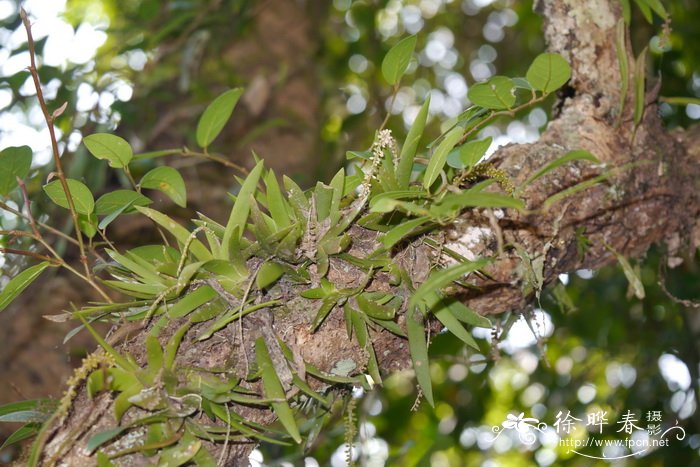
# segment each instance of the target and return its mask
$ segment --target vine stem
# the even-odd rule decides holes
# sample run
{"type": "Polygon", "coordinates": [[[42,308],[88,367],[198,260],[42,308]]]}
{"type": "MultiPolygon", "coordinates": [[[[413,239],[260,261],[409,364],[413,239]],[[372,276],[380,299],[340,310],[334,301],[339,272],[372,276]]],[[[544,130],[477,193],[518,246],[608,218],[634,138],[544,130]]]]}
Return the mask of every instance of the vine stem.
{"type": "Polygon", "coordinates": [[[62,165],[60,157],[54,125],[54,115],[49,113],[44,97],[36,65],[34,41],[31,31],[31,24],[24,8],[20,8],[20,15],[27,33],[28,47],[30,58],[30,65],[28,68],[32,77],[37,94],[37,97],[49,131],[54,162],[59,179],[66,197],[73,223],[80,253],[80,260],[84,267],[86,277],[91,280],[91,272],[87,260],[84,243],[80,229],[78,216],[62,165]]]}
{"type": "Polygon", "coordinates": [[[200,152],[192,151],[187,148],[183,148],[179,154],[184,157],[199,157],[213,161],[217,162],[223,165],[234,169],[238,171],[247,176],[250,173],[247,169],[231,161],[220,155],[215,153],[211,153],[206,150],[206,148],[204,152],[200,152]]]}

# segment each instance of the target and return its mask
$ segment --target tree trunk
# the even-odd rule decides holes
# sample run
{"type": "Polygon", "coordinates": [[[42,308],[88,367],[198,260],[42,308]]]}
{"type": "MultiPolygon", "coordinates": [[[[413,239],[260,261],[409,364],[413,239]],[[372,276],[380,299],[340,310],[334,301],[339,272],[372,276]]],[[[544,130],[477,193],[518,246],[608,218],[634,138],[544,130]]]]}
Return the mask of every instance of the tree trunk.
{"type": "MultiPolygon", "coordinates": [[[[556,116],[537,143],[505,146],[489,161],[509,176],[517,186],[549,162],[572,150],[587,149],[608,167],[617,167],[614,175],[545,209],[544,200],[585,180],[591,180],[602,173],[602,166],[589,164],[566,164],[540,179],[522,193],[528,211],[493,213],[488,210],[466,210],[459,220],[432,235],[442,238],[444,244],[468,257],[497,256],[486,270],[490,279],[471,279],[476,288],[460,297],[470,307],[485,315],[525,309],[539,288],[555,279],[559,274],[582,268],[597,268],[616,260],[615,252],[628,256],[641,256],[652,243],[666,241],[672,263],[683,247],[700,244],[699,208],[695,185],[699,171],[700,131],[666,132],[657,114],[655,86],[648,86],[643,117],[637,126],[633,119],[634,97],[626,96],[623,115],[619,115],[620,89],[621,78],[614,46],[616,26],[621,13],[617,1],[543,0],[534,7],[544,16],[544,31],[550,50],[562,54],[572,65],[572,80],[562,92],[556,116]],[[588,238],[590,248],[580,255],[578,246],[582,235],[588,238]],[[499,253],[503,244],[521,247],[519,255],[513,248],[499,253]],[[530,277],[522,271],[527,266],[535,272],[530,277]],[[475,227],[480,227],[478,241],[474,240],[475,227]],[[531,264],[525,265],[522,256],[528,257],[531,264]]],[[[315,313],[314,302],[300,298],[291,285],[277,298],[285,300],[289,313],[274,316],[274,331],[301,359],[329,373],[341,360],[351,360],[360,369],[366,357],[355,341],[348,340],[341,310],[334,310],[316,333],[309,332],[309,324],[315,313]]],[[[82,389],[64,423],[54,425],[49,431],[43,459],[53,458],[69,465],[85,465],[84,443],[93,434],[115,425],[111,411],[114,397],[106,392],[90,400],[82,389]],[[65,439],[76,440],[63,447],[65,439]]],[[[240,347],[235,338],[196,343],[187,338],[198,333],[194,325],[183,340],[177,362],[210,368],[224,363],[240,347]]],[[[410,358],[405,340],[385,331],[371,335],[382,372],[389,373],[410,367],[410,358]]],[[[433,248],[419,239],[396,253],[395,260],[406,267],[416,284],[426,278],[430,264],[440,260],[433,248]]],[[[328,278],[339,288],[352,287],[362,280],[364,272],[336,258],[332,258],[328,278]]],[[[361,257],[374,249],[377,234],[353,225],[351,254],[361,257]]],[[[243,320],[244,336],[243,348],[248,355],[256,338],[260,336],[260,323],[272,317],[253,314],[243,320]]],[[[232,445],[223,456],[227,465],[245,465],[253,444],[232,445]]],[[[274,418],[270,410],[243,408],[239,414],[261,424],[270,423],[274,418]]],[[[138,362],[144,362],[143,333],[127,339],[125,345],[138,362]]],[[[377,273],[371,285],[372,290],[392,290],[389,276],[377,273]]],[[[161,332],[162,342],[169,338],[181,323],[174,320],[161,332]]],[[[144,464],[146,459],[136,454],[119,459],[132,465],[144,464]]],[[[439,322],[427,323],[434,332],[441,328],[439,322]]],[[[243,372],[242,361],[236,368],[243,372]]]]}

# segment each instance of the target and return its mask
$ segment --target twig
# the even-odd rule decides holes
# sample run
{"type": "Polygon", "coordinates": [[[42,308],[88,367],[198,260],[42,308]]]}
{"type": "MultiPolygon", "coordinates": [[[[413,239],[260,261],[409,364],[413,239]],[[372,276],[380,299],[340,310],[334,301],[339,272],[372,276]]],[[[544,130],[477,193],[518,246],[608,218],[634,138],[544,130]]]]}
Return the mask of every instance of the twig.
{"type": "Polygon", "coordinates": [[[215,153],[210,153],[205,150],[205,152],[200,152],[192,151],[185,147],[184,147],[179,154],[180,156],[187,157],[199,157],[207,159],[213,161],[217,162],[223,165],[234,169],[238,171],[247,176],[250,173],[247,169],[227,159],[223,156],[215,153]]]}
{"type": "Polygon", "coordinates": [[[28,69],[32,77],[36,91],[38,100],[48,128],[50,136],[53,156],[56,171],[66,197],[70,213],[73,221],[75,233],[80,253],[80,260],[84,267],[86,276],[90,281],[91,273],[88,263],[85,251],[85,247],[80,229],[78,216],[62,165],[60,157],[54,125],[54,116],[49,113],[44,97],[36,65],[34,41],[31,31],[31,24],[24,8],[20,8],[20,15],[27,33],[28,47],[30,58],[30,65],[28,69]]]}
{"type": "Polygon", "coordinates": [[[7,254],[12,254],[24,256],[31,257],[44,261],[50,262],[53,264],[60,264],[53,258],[30,251],[26,250],[22,250],[11,248],[0,247],[0,252],[7,254]]]}

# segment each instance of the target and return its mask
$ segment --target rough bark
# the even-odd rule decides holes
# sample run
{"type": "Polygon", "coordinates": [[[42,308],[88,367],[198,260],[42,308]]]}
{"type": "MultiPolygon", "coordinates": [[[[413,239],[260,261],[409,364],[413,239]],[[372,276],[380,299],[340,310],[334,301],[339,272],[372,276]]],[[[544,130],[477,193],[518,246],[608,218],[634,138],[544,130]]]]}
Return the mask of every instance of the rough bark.
{"type": "MultiPolygon", "coordinates": [[[[665,132],[657,115],[654,90],[649,90],[643,119],[636,128],[631,115],[633,97],[628,97],[620,125],[616,126],[621,79],[614,49],[615,26],[620,15],[618,2],[598,0],[544,0],[535,5],[544,18],[545,34],[550,49],[563,55],[572,64],[573,76],[562,95],[557,115],[537,143],[507,146],[498,151],[491,162],[512,177],[516,185],[531,176],[538,168],[572,150],[585,149],[596,155],[607,167],[621,167],[633,161],[638,163],[579,193],[563,199],[546,211],[541,204],[547,197],[599,175],[604,168],[585,163],[562,166],[521,193],[529,211],[523,213],[507,210],[502,216],[480,210],[469,211],[440,234],[447,245],[467,256],[496,255],[496,260],[488,269],[490,280],[474,280],[478,288],[460,297],[471,307],[486,315],[524,309],[533,297],[533,287],[524,281],[523,262],[512,247],[498,254],[499,245],[521,246],[534,263],[541,264],[544,284],[556,278],[558,274],[581,268],[598,268],[616,259],[612,250],[627,256],[641,256],[653,242],[667,241],[671,261],[683,245],[698,243],[698,212],[700,205],[694,186],[699,171],[698,156],[699,131],[665,132]],[[590,240],[590,248],[581,257],[576,246],[581,233],[590,240]]],[[[335,309],[316,334],[308,330],[315,311],[313,302],[298,298],[292,285],[279,292],[290,312],[274,317],[275,332],[304,360],[330,373],[340,360],[351,359],[360,367],[364,357],[355,342],[347,339],[342,313],[335,309]]],[[[77,398],[67,421],[54,429],[44,453],[55,456],[70,430],[80,430],[78,441],[59,454],[61,461],[74,466],[87,462],[82,447],[91,434],[114,425],[110,409],[113,396],[107,393],[89,401],[83,391],[77,398]]],[[[185,337],[179,360],[208,368],[223,363],[242,344],[235,339],[215,339],[197,345],[185,337]]],[[[372,336],[382,370],[388,373],[411,366],[406,341],[384,331],[372,336]]],[[[425,277],[429,264],[440,259],[434,249],[419,239],[396,252],[396,260],[403,263],[417,283],[425,277]]],[[[329,278],[340,287],[349,287],[360,281],[362,272],[339,260],[332,260],[329,278]]],[[[372,251],[376,233],[354,226],[351,232],[353,239],[352,253],[357,256],[372,251]]],[[[225,455],[228,465],[246,465],[252,444],[233,445],[225,455]]],[[[248,354],[260,328],[252,318],[246,325],[243,347],[248,354]]],[[[267,423],[273,418],[269,410],[251,409],[241,414],[259,423],[267,423]]],[[[139,360],[143,359],[143,335],[127,340],[129,351],[139,360]]],[[[370,285],[373,290],[390,290],[389,277],[379,274],[370,285]]],[[[120,459],[127,465],[142,465],[146,459],[135,455],[120,459]]],[[[180,323],[172,322],[161,335],[166,340],[180,323]]],[[[440,329],[438,323],[429,323],[434,330],[440,329]]],[[[197,335],[196,326],[187,335],[197,335]]]]}

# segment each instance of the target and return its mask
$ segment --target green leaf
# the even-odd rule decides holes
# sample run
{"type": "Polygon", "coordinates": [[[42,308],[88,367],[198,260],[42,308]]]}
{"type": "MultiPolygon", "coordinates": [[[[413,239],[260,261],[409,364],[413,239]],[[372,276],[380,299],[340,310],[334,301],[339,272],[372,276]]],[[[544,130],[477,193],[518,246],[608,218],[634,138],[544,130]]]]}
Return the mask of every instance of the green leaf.
{"type": "Polygon", "coordinates": [[[431,157],[425,172],[423,183],[424,188],[429,189],[430,187],[437,179],[445,164],[448,154],[463,135],[463,129],[459,126],[454,128],[446,134],[444,139],[438,146],[431,157]]]}
{"type": "Polygon", "coordinates": [[[187,199],[185,183],[179,172],[174,168],[166,166],[161,166],[153,169],[144,175],[140,182],[141,188],[155,189],[164,193],[172,199],[178,206],[185,207],[187,199]]]}
{"type": "MultiPolygon", "coordinates": [[[[136,206],[136,210],[145,215],[164,228],[176,238],[183,245],[189,240],[190,232],[185,228],[166,215],[147,207],[136,206]]],[[[198,260],[203,261],[214,259],[212,255],[199,240],[195,239],[190,242],[190,250],[198,260]]]]}
{"type": "Polygon", "coordinates": [[[30,147],[26,146],[21,146],[17,147],[7,147],[0,152],[0,196],[6,196],[18,186],[17,178],[23,179],[26,178],[30,171],[32,159],[32,151],[30,147]]]}
{"type": "Polygon", "coordinates": [[[256,279],[256,284],[259,290],[265,289],[269,287],[275,283],[282,275],[284,271],[282,267],[276,263],[272,262],[267,262],[261,266],[257,274],[256,279]]]}
{"type": "Polygon", "coordinates": [[[312,331],[316,331],[326,318],[335,306],[340,296],[336,293],[326,296],[323,300],[320,306],[312,323],[312,331]]]}
{"type": "Polygon", "coordinates": [[[97,448],[106,443],[116,438],[128,428],[126,427],[118,427],[116,428],[108,429],[97,433],[91,436],[86,445],[86,449],[89,454],[93,453],[97,448]]]}
{"type": "Polygon", "coordinates": [[[367,293],[362,293],[355,297],[357,304],[362,311],[370,317],[381,320],[393,320],[397,309],[387,306],[383,306],[370,298],[367,293]]]}
{"type": "Polygon", "coordinates": [[[635,63],[634,82],[635,80],[634,122],[636,127],[641,121],[644,113],[645,99],[645,84],[647,47],[645,47],[639,55],[635,63]]]}
{"type": "Polygon", "coordinates": [[[91,154],[98,159],[103,160],[107,160],[110,166],[114,168],[122,168],[127,166],[133,157],[133,152],[131,147],[127,141],[120,137],[115,135],[104,133],[97,133],[84,137],[83,142],[91,154]]]}
{"type": "Polygon", "coordinates": [[[152,200],[145,196],[132,190],[120,189],[102,195],[95,203],[95,213],[98,215],[108,215],[116,211],[121,209],[123,214],[127,214],[136,212],[135,206],[146,206],[152,203],[152,200]]]}
{"type": "Polygon", "coordinates": [[[428,351],[422,314],[414,307],[409,306],[409,310],[406,317],[406,323],[409,345],[409,349],[416,377],[424,396],[432,408],[434,405],[431,378],[429,364],[428,351]]]}
{"type": "Polygon", "coordinates": [[[455,317],[466,324],[476,327],[489,328],[493,326],[491,322],[487,317],[480,315],[475,311],[468,307],[458,300],[452,297],[443,297],[442,301],[450,310],[455,317]]]}
{"type": "Polygon", "coordinates": [[[229,259],[229,252],[231,240],[240,240],[243,234],[250,211],[251,197],[256,189],[258,181],[262,173],[264,166],[260,160],[248,175],[242,185],[230,214],[225,230],[222,243],[222,259],[229,259]],[[234,230],[236,231],[236,238],[233,238],[234,230]]]}
{"type": "Polygon", "coordinates": [[[212,287],[205,285],[191,292],[186,295],[171,308],[169,309],[168,314],[172,318],[180,318],[185,316],[197,308],[203,305],[218,296],[217,292],[212,287]]]}
{"type": "Polygon", "coordinates": [[[430,94],[428,94],[409,131],[400,153],[399,162],[396,173],[397,182],[401,188],[407,188],[409,184],[415,156],[418,148],[418,144],[423,134],[427,120],[430,103],[430,94]]]}
{"type": "Polygon", "coordinates": [[[282,193],[276,177],[273,171],[269,170],[265,176],[264,181],[266,188],[267,205],[269,212],[278,228],[282,229],[291,225],[290,217],[287,203],[282,193]]]}
{"type": "Polygon", "coordinates": [[[567,61],[560,55],[556,53],[542,53],[536,57],[530,66],[526,74],[527,79],[534,89],[547,93],[554,91],[566,83],[571,78],[571,68],[567,61]]]}
{"type": "MultiPolygon", "coordinates": [[[[89,214],[93,212],[95,203],[92,194],[87,186],[81,182],[73,179],[66,179],[67,183],[76,212],[80,214],[89,214]]],[[[42,188],[52,201],[59,206],[64,208],[69,209],[69,203],[60,180],[54,180],[42,188]]]]}
{"type": "Polygon", "coordinates": [[[468,92],[468,98],[474,104],[487,109],[501,110],[510,108],[515,104],[516,98],[513,92],[515,85],[511,79],[503,76],[494,76],[486,82],[473,85],[468,92]]]}
{"type": "Polygon", "coordinates": [[[416,36],[414,35],[403,39],[393,46],[387,53],[382,62],[381,68],[383,76],[390,85],[395,85],[401,78],[407,69],[413,54],[416,44],[416,36]]]}
{"type": "Polygon", "coordinates": [[[280,401],[271,403],[273,410],[288,433],[297,443],[301,443],[301,436],[295,420],[294,415],[286,399],[286,395],[282,385],[277,375],[277,371],[270,357],[269,352],[262,337],[255,341],[256,359],[257,363],[261,371],[262,380],[265,394],[267,398],[280,401]]]}
{"type": "Polygon", "coordinates": [[[619,109],[617,124],[618,126],[622,118],[629,85],[629,66],[626,45],[626,24],[624,24],[630,20],[620,19],[618,22],[616,30],[616,40],[615,44],[616,52],[620,75],[620,86],[619,109]]]}
{"type": "Polygon", "coordinates": [[[211,143],[219,134],[229,119],[239,99],[243,92],[243,88],[236,88],[225,92],[217,97],[206,109],[199,120],[196,131],[196,139],[199,146],[203,148],[208,147],[211,143]]]}
{"type": "Polygon", "coordinates": [[[56,409],[58,402],[48,399],[37,399],[33,400],[26,400],[0,405],[0,422],[34,422],[38,423],[46,421],[56,409]]]}
{"type": "Polygon", "coordinates": [[[41,423],[27,423],[15,431],[9,436],[5,440],[0,447],[0,451],[9,446],[34,436],[39,432],[42,425],[41,423]]]}
{"type": "Polygon", "coordinates": [[[670,104],[677,105],[688,105],[692,104],[696,105],[700,105],[700,98],[694,97],[677,96],[675,97],[660,97],[660,101],[670,104]]]}
{"type": "Polygon", "coordinates": [[[511,196],[497,193],[489,193],[477,192],[469,190],[458,194],[451,193],[445,196],[441,202],[432,206],[430,210],[430,214],[435,217],[441,217],[447,215],[452,215],[461,210],[468,207],[497,208],[504,208],[523,209],[525,206],[524,202],[511,196]]]}
{"type": "Polygon", "coordinates": [[[101,451],[96,454],[97,466],[98,467],[115,467],[115,465],[110,459],[108,455],[101,451]]]}
{"type": "Polygon", "coordinates": [[[415,306],[429,298],[430,294],[440,290],[452,282],[461,278],[465,275],[481,269],[491,262],[487,259],[480,259],[480,260],[465,262],[446,269],[433,271],[428,278],[413,294],[409,302],[409,308],[415,306]]]}
{"type": "Polygon", "coordinates": [[[157,467],[178,467],[187,463],[194,457],[201,448],[202,441],[198,439],[186,432],[185,434],[176,445],[168,448],[161,451],[157,467]]]}
{"type": "Polygon", "coordinates": [[[428,217],[417,217],[419,218],[412,219],[402,223],[394,227],[383,235],[380,239],[385,248],[390,248],[397,243],[408,236],[419,227],[430,220],[428,217]]]}
{"type": "Polygon", "coordinates": [[[548,173],[569,162],[576,160],[586,160],[597,164],[601,162],[595,156],[588,151],[584,150],[573,150],[549,163],[524,182],[518,189],[518,191],[527,186],[548,173]]]}
{"type": "Polygon", "coordinates": [[[611,247],[610,245],[604,244],[609,251],[615,255],[623,270],[624,274],[628,281],[636,297],[641,300],[645,298],[645,290],[642,282],[639,276],[626,258],[611,247]]]}
{"type": "Polygon", "coordinates": [[[457,148],[448,155],[447,162],[449,166],[459,169],[470,168],[476,165],[486,152],[492,143],[492,137],[488,137],[481,140],[467,142],[457,148]]]}
{"type": "Polygon", "coordinates": [[[97,232],[98,224],[98,220],[96,214],[92,213],[88,215],[80,214],[78,216],[78,222],[80,230],[89,238],[92,239],[97,232]]]}
{"type": "Polygon", "coordinates": [[[37,278],[45,268],[46,268],[52,264],[47,261],[30,267],[21,272],[10,280],[0,293],[0,312],[4,310],[13,300],[37,278]]]}
{"type": "Polygon", "coordinates": [[[470,333],[466,330],[437,293],[433,293],[431,297],[428,298],[429,301],[434,303],[431,307],[431,311],[434,315],[448,330],[450,332],[466,344],[478,351],[481,350],[480,349],[477,343],[470,333]]]}

